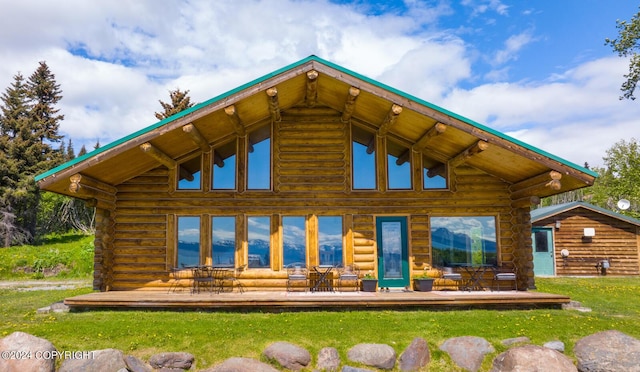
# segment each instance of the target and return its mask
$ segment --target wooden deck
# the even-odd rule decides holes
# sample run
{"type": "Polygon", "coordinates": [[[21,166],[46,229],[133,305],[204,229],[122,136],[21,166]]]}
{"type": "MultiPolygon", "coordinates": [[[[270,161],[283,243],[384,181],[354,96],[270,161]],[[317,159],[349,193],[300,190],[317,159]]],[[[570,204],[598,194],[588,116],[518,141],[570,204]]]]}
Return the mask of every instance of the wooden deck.
{"type": "Polygon", "coordinates": [[[206,293],[192,294],[187,291],[171,293],[152,291],[120,291],[98,292],[67,298],[64,302],[74,310],[83,310],[101,308],[128,309],[151,309],[237,311],[327,310],[390,309],[412,309],[439,310],[462,309],[510,309],[559,308],[570,302],[570,298],[562,295],[524,291],[444,291],[418,292],[397,290],[389,292],[287,292],[250,291],[243,293],[206,293]]]}

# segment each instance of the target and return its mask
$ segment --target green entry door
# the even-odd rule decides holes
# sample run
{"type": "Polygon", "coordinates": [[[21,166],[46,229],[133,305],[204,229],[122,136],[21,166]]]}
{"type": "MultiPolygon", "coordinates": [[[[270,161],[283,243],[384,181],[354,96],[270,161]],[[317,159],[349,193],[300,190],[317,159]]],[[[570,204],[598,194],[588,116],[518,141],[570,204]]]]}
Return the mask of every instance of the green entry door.
{"type": "Polygon", "coordinates": [[[378,253],[378,287],[406,287],[410,284],[408,260],[407,227],[407,217],[377,217],[376,221],[378,253]]]}
{"type": "Polygon", "coordinates": [[[554,264],[554,248],[551,228],[532,228],[532,246],[533,250],[534,272],[535,276],[551,276],[555,275],[554,264]]]}

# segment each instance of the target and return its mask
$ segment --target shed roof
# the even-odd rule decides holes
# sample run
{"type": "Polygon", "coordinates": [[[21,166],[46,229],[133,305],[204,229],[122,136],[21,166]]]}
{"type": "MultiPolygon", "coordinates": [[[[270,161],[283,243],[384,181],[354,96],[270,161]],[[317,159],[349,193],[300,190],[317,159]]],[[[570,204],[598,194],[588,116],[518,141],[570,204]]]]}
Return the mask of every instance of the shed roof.
{"type": "Polygon", "coordinates": [[[572,202],[544,207],[538,208],[531,211],[531,219],[533,223],[577,208],[583,208],[620,220],[624,221],[637,226],[640,226],[640,220],[618,213],[614,211],[602,208],[586,202],[576,201],[577,202],[572,202]]]}
{"type": "Polygon", "coordinates": [[[312,55],[308,57],[199,104],[43,173],[35,177],[41,189],[78,197],[70,188],[70,177],[80,175],[104,189],[115,186],[161,165],[157,156],[150,156],[143,146],[157,150],[167,159],[180,159],[203,147],[183,128],[188,125],[193,128],[210,144],[223,135],[232,135],[257,123],[274,120],[276,114],[303,104],[324,106],[340,112],[349,120],[364,123],[379,130],[393,117],[392,125],[384,130],[388,134],[413,145],[413,150],[426,151],[440,163],[462,162],[501,179],[510,184],[513,192],[520,198],[535,196],[543,197],[592,185],[598,174],[589,170],[435,105],[312,55]],[[437,141],[426,141],[435,134],[439,135],[437,141]]]}

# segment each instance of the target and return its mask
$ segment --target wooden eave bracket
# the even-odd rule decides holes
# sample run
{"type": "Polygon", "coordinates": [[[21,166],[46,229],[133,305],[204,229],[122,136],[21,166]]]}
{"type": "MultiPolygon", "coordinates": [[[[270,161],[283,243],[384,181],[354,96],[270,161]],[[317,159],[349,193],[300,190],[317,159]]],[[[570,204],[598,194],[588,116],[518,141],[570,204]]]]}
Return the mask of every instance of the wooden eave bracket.
{"type": "Polygon", "coordinates": [[[147,142],[140,145],[140,149],[145,153],[165,166],[170,169],[175,169],[178,163],[172,158],[162,151],[148,142],[147,142]]]}
{"type": "Polygon", "coordinates": [[[448,161],[448,166],[451,168],[455,168],[459,166],[468,161],[471,157],[480,153],[486,150],[489,146],[488,141],[480,140],[475,143],[448,161]]]}
{"type": "Polygon", "coordinates": [[[224,108],[224,110],[234,127],[236,134],[240,137],[246,137],[246,131],[244,126],[240,118],[234,105],[231,105],[224,108]]]}
{"type": "Polygon", "coordinates": [[[70,183],[68,189],[70,193],[79,198],[85,199],[86,203],[88,207],[95,207],[107,209],[113,209],[115,206],[117,188],[113,186],[84,175],[77,173],[69,177],[70,183]]]}
{"type": "Polygon", "coordinates": [[[184,133],[188,134],[193,142],[200,147],[202,151],[206,153],[210,151],[210,147],[209,143],[206,139],[196,127],[191,123],[190,123],[183,126],[182,129],[184,133]]]}
{"type": "Polygon", "coordinates": [[[319,74],[316,70],[312,70],[307,72],[306,94],[305,98],[305,102],[308,107],[314,107],[317,103],[318,96],[317,85],[317,79],[319,74]]]}
{"type": "Polygon", "coordinates": [[[531,178],[511,185],[510,190],[512,194],[511,198],[515,201],[531,196],[533,196],[540,190],[547,188],[556,191],[562,189],[561,179],[563,174],[552,169],[550,172],[546,172],[537,176],[531,178]]]}
{"type": "Polygon", "coordinates": [[[385,119],[378,130],[377,134],[380,136],[385,136],[388,132],[391,126],[396,122],[398,117],[401,113],[403,111],[403,107],[397,104],[393,104],[387,115],[385,119]]]}
{"type": "Polygon", "coordinates": [[[278,92],[276,87],[272,87],[268,89],[267,88],[266,93],[268,97],[269,109],[271,117],[273,122],[281,122],[281,116],[278,97],[278,92]]]}
{"type": "Polygon", "coordinates": [[[360,93],[360,89],[354,87],[350,87],[349,90],[342,115],[341,121],[345,123],[350,121],[352,115],[355,108],[356,101],[360,93]]]}
{"type": "Polygon", "coordinates": [[[439,122],[437,122],[434,126],[427,130],[416,142],[413,146],[415,150],[419,151],[423,151],[427,150],[428,143],[438,136],[444,133],[447,129],[447,125],[439,122]]]}

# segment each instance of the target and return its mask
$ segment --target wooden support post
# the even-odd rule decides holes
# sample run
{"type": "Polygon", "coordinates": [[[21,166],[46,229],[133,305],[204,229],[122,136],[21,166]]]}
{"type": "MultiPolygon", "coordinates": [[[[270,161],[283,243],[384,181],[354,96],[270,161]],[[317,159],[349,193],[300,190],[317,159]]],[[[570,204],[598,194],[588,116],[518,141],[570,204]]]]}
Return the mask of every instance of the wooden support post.
{"type": "Polygon", "coordinates": [[[184,133],[187,133],[191,137],[192,141],[200,147],[205,153],[210,151],[210,147],[208,142],[197,128],[193,124],[189,123],[182,127],[184,133]]]}
{"type": "Polygon", "coordinates": [[[360,93],[359,89],[355,87],[350,87],[349,92],[347,97],[342,115],[341,120],[346,123],[350,120],[355,107],[356,100],[360,93]]]}
{"type": "Polygon", "coordinates": [[[243,137],[247,134],[246,133],[244,126],[240,118],[234,105],[231,105],[224,108],[225,113],[227,114],[229,119],[234,126],[234,128],[236,133],[239,137],[243,137]]]}
{"type": "Polygon", "coordinates": [[[169,156],[148,142],[147,142],[140,145],[140,149],[147,154],[165,166],[170,169],[175,169],[177,165],[177,162],[169,156]]]}
{"type": "Polygon", "coordinates": [[[314,107],[317,103],[317,79],[319,74],[316,70],[312,70],[307,73],[307,87],[305,100],[307,107],[314,107]]]}
{"type": "Polygon", "coordinates": [[[266,93],[268,97],[269,105],[269,109],[273,122],[281,122],[281,116],[278,97],[278,92],[276,87],[273,87],[266,90],[266,93]]]}
{"type": "Polygon", "coordinates": [[[520,199],[512,201],[512,207],[517,208],[523,208],[530,207],[533,205],[538,205],[540,202],[540,198],[536,196],[532,196],[528,197],[524,197],[520,199]]]}

